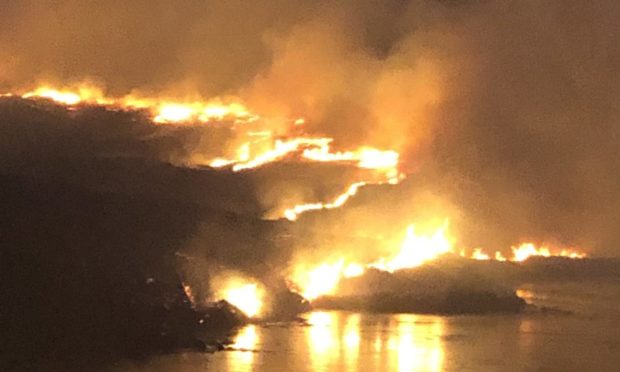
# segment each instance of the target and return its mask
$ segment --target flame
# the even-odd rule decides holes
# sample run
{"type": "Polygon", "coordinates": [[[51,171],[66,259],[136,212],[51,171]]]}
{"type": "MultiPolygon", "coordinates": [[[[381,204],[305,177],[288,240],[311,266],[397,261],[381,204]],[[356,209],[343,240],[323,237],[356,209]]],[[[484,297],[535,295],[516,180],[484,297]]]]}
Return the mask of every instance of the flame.
{"type": "Polygon", "coordinates": [[[585,258],[587,254],[576,251],[572,249],[562,249],[553,253],[551,251],[548,247],[542,246],[537,248],[534,243],[524,243],[516,247],[511,247],[513,253],[513,257],[512,261],[522,262],[533,256],[548,257],[564,257],[574,259],[578,259],[585,258]]]}
{"type": "Polygon", "coordinates": [[[308,270],[305,265],[298,266],[291,280],[299,293],[308,300],[313,300],[321,296],[333,294],[337,291],[338,285],[343,278],[349,278],[361,276],[370,267],[384,271],[393,272],[397,270],[416,267],[434,259],[452,250],[452,245],[446,234],[447,222],[429,235],[415,233],[415,227],[412,223],[407,229],[405,238],[401,245],[400,250],[389,259],[383,258],[365,265],[357,262],[348,262],[343,258],[333,261],[322,263],[308,270]]]}
{"type": "Polygon", "coordinates": [[[260,315],[263,305],[264,289],[255,282],[249,282],[242,278],[233,277],[228,279],[226,283],[223,284],[219,292],[219,296],[242,311],[246,315],[249,317],[255,317],[260,315]]]}
{"type": "Polygon", "coordinates": [[[513,262],[522,262],[533,256],[544,257],[562,257],[574,259],[581,259],[587,257],[587,254],[575,249],[568,249],[564,248],[560,249],[551,249],[546,246],[536,247],[536,244],[527,242],[529,243],[523,243],[518,246],[511,247],[512,255],[509,259],[499,251],[495,251],[493,256],[485,252],[480,248],[474,249],[470,255],[466,255],[465,250],[460,250],[460,257],[469,258],[479,260],[488,260],[493,259],[500,262],[510,261],[513,262]]]}
{"type": "Polygon", "coordinates": [[[105,97],[101,89],[86,84],[82,84],[74,88],[55,88],[48,85],[42,85],[30,91],[20,95],[24,98],[41,98],[50,99],[59,104],[73,106],[82,103],[96,104],[124,109],[146,109],[152,114],[154,123],[177,123],[196,122],[207,123],[215,121],[230,120],[236,123],[247,123],[259,120],[259,116],[250,112],[242,103],[236,101],[225,103],[218,99],[206,101],[196,101],[190,102],[174,101],[158,98],[147,98],[130,95],[119,97],[105,97]]]}
{"type": "Polygon", "coordinates": [[[171,103],[169,104],[164,104],[159,107],[157,115],[155,116],[153,120],[158,123],[177,122],[181,122],[190,120],[194,114],[194,111],[191,106],[180,104],[171,103]]]}
{"type": "Polygon", "coordinates": [[[259,167],[265,164],[281,159],[290,154],[299,151],[300,148],[306,146],[325,146],[333,139],[327,138],[305,138],[295,138],[287,140],[276,140],[272,149],[261,153],[249,160],[236,163],[233,167],[233,171],[237,172],[238,171],[259,167]]]}
{"type": "Polygon", "coordinates": [[[396,176],[398,172],[397,168],[399,161],[399,153],[391,150],[381,150],[369,147],[362,147],[355,151],[337,152],[331,152],[329,146],[329,141],[322,146],[304,150],[303,157],[310,160],[325,162],[341,162],[345,161],[350,162],[357,162],[358,168],[370,169],[383,172],[387,177],[391,178],[396,176]]]}
{"type": "MultiPolygon", "coordinates": [[[[272,139],[273,133],[268,130],[248,130],[246,134],[252,140],[243,143],[235,150],[233,158],[217,157],[207,160],[206,164],[215,168],[230,167],[235,172],[256,168],[280,160],[296,153],[299,159],[318,162],[340,162],[349,163],[361,169],[373,170],[384,179],[379,181],[360,180],[350,185],[345,192],[330,202],[319,202],[305,203],[286,209],[282,216],[293,221],[302,213],[314,210],[341,208],[356,193],[360,187],[369,183],[383,183],[396,184],[405,177],[398,171],[399,153],[392,150],[383,150],[365,146],[353,150],[336,152],[331,149],[333,139],[328,137],[295,137],[272,139]],[[253,146],[260,141],[261,146],[253,146]]],[[[260,119],[259,115],[253,113],[236,98],[227,102],[218,99],[185,101],[154,97],[144,97],[133,94],[117,97],[105,97],[102,90],[87,83],[67,88],[56,88],[49,85],[42,85],[20,96],[27,98],[43,98],[50,99],[62,105],[73,106],[84,103],[102,105],[113,109],[134,110],[144,110],[150,114],[153,122],[159,124],[183,124],[206,123],[226,121],[235,124],[251,123],[260,119]]],[[[305,125],[305,118],[297,118],[289,121],[291,128],[305,125]]],[[[200,156],[194,156],[192,161],[205,162],[200,156]]]]}
{"type": "Polygon", "coordinates": [[[400,251],[390,259],[383,258],[369,265],[370,266],[384,271],[393,272],[397,270],[416,267],[435,259],[442,255],[452,251],[453,249],[452,243],[446,234],[447,222],[443,226],[436,230],[431,235],[417,234],[415,230],[415,225],[411,225],[407,228],[405,240],[402,244],[400,251]]]}
{"type": "Polygon", "coordinates": [[[496,251],[494,257],[496,261],[498,261],[502,262],[507,261],[507,260],[500,251],[496,251]]]}
{"type": "Polygon", "coordinates": [[[480,248],[475,248],[471,256],[472,259],[479,260],[490,260],[490,256],[482,251],[480,248]]]}
{"type": "MultiPolygon", "coordinates": [[[[324,262],[314,267],[309,268],[305,265],[299,265],[291,279],[292,289],[311,301],[321,296],[335,294],[342,279],[362,276],[370,268],[390,272],[417,267],[434,260],[443,255],[457,252],[447,232],[448,224],[447,219],[443,225],[427,233],[421,233],[415,224],[409,225],[406,230],[405,237],[401,244],[399,249],[392,254],[370,263],[365,264],[348,260],[344,258],[324,262]]],[[[513,248],[513,257],[508,261],[521,262],[532,256],[554,257],[565,257],[573,259],[586,258],[586,254],[573,249],[558,249],[552,250],[546,247],[537,248],[533,243],[525,243],[513,248]]],[[[480,248],[475,248],[469,256],[462,248],[458,254],[465,258],[479,260],[494,260],[502,262],[508,260],[501,252],[497,251],[492,255],[486,253],[480,248]]]]}
{"type": "Polygon", "coordinates": [[[349,278],[358,277],[364,274],[365,270],[364,266],[360,264],[356,263],[349,263],[344,269],[342,273],[345,278],[349,278]]]}
{"type": "Polygon", "coordinates": [[[47,86],[41,86],[32,91],[26,93],[21,96],[24,98],[45,98],[61,104],[72,106],[84,102],[100,104],[104,104],[108,102],[103,96],[101,90],[87,85],[83,85],[76,90],[75,91],[67,89],[58,89],[47,86]]]}
{"type": "Polygon", "coordinates": [[[297,205],[284,211],[283,216],[289,220],[293,221],[297,219],[300,214],[310,211],[316,210],[329,209],[333,209],[338,208],[345,204],[352,196],[356,195],[360,187],[366,185],[366,182],[356,182],[348,187],[346,191],[335,198],[332,202],[328,203],[320,203],[322,202],[303,204],[297,205]]]}
{"type": "MultiPolygon", "coordinates": [[[[405,177],[398,172],[399,152],[379,149],[367,146],[345,151],[332,151],[333,139],[328,137],[295,137],[273,139],[273,133],[269,130],[248,130],[245,134],[250,138],[235,149],[233,158],[217,157],[207,162],[214,168],[229,167],[236,172],[256,168],[295,155],[302,160],[318,162],[334,162],[349,163],[361,169],[368,169],[380,175],[380,180],[360,180],[351,184],[339,195],[329,202],[320,201],[298,204],[284,210],[282,216],[294,222],[304,212],[339,208],[355,196],[361,187],[370,184],[396,184],[405,177]]],[[[154,123],[162,124],[205,123],[224,121],[234,124],[251,123],[260,119],[259,115],[253,113],[237,99],[225,101],[218,99],[185,101],[130,95],[118,97],[106,97],[101,89],[87,82],[72,87],[59,88],[44,84],[18,96],[25,98],[45,98],[70,107],[82,104],[95,104],[117,109],[140,109],[150,113],[154,123]]],[[[400,251],[390,258],[383,257],[372,263],[365,265],[358,263],[345,262],[319,265],[318,272],[331,273],[323,278],[324,283],[309,291],[310,295],[331,291],[338,281],[332,278],[360,276],[368,266],[389,271],[418,266],[448,252],[454,251],[452,245],[445,235],[445,229],[440,229],[430,236],[418,235],[413,224],[408,230],[400,251]]],[[[585,254],[573,249],[551,249],[545,246],[538,247],[532,243],[524,243],[512,248],[512,256],[509,260],[498,250],[493,256],[479,248],[474,249],[468,259],[522,262],[533,256],[550,257],[585,258],[585,254]]],[[[304,127],[305,118],[295,118],[288,123],[293,127],[304,127]]],[[[246,292],[259,292],[258,287],[244,286],[246,292]]],[[[17,96],[8,92],[1,97],[17,96]]]]}
{"type": "Polygon", "coordinates": [[[312,300],[317,298],[320,296],[334,293],[341,278],[344,264],[344,260],[337,260],[339,261],[328,263],[329,262],[323,263],[316,267],[306,272],[303,267],[298,269],[293,280],[300,289],[300,293],[305,299],[312,300]]]}
{"type": "MultiPolygon", "coordinates": [[[[229,119],[239,122],[250,122],[258,119],[257,115],[250,114],[246,108],[241,104],[237,102],[226,104],[216,101],[204,103],[203,102],[183,103],[171,103],[167,102],[163,103],[155,104],[153,109],[155,116],[153,120],[157,123],[176,123],[196,121],[204,123],[229,119]]],[[[137,105],[143,105],[141,102],[137,105]]]]}

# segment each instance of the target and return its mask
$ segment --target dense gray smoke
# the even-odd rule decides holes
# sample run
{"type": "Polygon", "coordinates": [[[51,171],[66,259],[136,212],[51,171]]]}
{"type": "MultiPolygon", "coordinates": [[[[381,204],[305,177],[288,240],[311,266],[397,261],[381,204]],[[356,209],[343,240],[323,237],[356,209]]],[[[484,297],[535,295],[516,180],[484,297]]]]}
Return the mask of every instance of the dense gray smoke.
{"type": "MultiPolygon", "coordinates": [[[[340,217],[342,226],[367,226],[373,223],[368,211],[408,222],[428,209],[425,200],[440,200],[462,245],[504,249],[524,239],[581,245],[595,254],[616,255],[620,240],[620,111],[616,103],[620,97],[620,4],[615,1],[381,1],[189,1],[173,5],[166,1],[109,1],[103,2],[22,0],[0,3],[0,90],[8,91],[30,87],[42,81],[63,84],[88,80],[102,85],[112,94],[130,93],[213,96],[234,94],[265,116],[306,117],[308,133],[332,136],[342,149],[366,145],[401,151],[402,170],[411,174],[408,181],[396,187],[368,191],[360,196],[368,205],[352,204],[340,217]]],[[[167,141],[164,149],[147,149],[156,159],[171,151],[167,141]]],[[[183,150],[192,136],[184,132],[179,149],[183,150]]],[[[258,183],[257,194],[268,192],[267,181],[258,183]]]]}

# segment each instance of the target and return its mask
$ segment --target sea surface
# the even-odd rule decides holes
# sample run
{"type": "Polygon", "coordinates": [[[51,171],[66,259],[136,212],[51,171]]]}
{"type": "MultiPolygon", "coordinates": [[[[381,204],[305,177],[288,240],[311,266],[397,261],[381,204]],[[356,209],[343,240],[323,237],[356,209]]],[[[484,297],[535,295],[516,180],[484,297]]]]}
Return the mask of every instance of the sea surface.
{"type": "Polygon", "coordinates": [[[303,314],[304,322],[259,325],[250,325],[240,330],[229,350],[212,354],[191,352],[159,356],[140,361],[127,361],[118,363],[110,369],[120,371],[437,371],[620,371],[620,285],[593,283],[557,283],[545,285],[525,285],[517,292],[530,303],[549,309],[545,311],[537,310],[515,315],[484,315],[446,316],[403,314],[370,314],[335,311],[331,312],[316,311],[303,314]]]}

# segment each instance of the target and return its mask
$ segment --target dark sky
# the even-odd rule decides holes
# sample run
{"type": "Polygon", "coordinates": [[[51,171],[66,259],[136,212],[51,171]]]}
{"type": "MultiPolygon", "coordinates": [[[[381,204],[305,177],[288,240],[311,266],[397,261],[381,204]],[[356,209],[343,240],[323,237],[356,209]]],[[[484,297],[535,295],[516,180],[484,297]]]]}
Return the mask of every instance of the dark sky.
{"type": "MultiPolygon", "coordinates": [[[[431,194],[448,207],[459,236],[468,243],[501,249],[522,239],[548,240],[584,246],[598,253],[618,255],[620,243],[620,130],[620,3],[614,0],[584,1],[562,0],[538,1],[283,1],[188,1],[174,5],[164,0],[86,2],[75,0],[20,0],[0,3],[0,91],[14,90],[43,81],[66,83],[93,80],[115,95],[136,91],[153,94],[237,95],[265,115],[307,117],[310,133],[331,135],[344,147],[367,145],[401,150],[404,170],[412,173],[410,181],[393,190],[415,210],[431,194]]],[[[382,200],[393,196],[376,196],[369,208],[386,208],[382,200]]]]}

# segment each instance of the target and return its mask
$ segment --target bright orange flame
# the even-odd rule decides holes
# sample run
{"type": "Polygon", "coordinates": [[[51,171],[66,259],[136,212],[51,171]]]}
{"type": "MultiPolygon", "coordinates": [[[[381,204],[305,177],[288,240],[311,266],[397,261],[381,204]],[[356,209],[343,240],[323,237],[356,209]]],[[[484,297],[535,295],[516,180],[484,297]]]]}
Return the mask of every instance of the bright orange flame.
{"type": "Polygon", "coordinates": [[[477,260],[489,260],[490,258],[490,256],[482,251],[480,248],[476,248],[473,252],[471,258],[477,260]]]}
{"type": "Polygon", "coordinates": [[[170,122],[174,123],[186,121],[190,120],[195,113],[192,107],[187,105],[171,103],[161,105],[158,110],[158,114],[155,116],[153,120],[158,123],[166,123],[170,122]]]}
{"type": "Polygon", "coordinates": [[[309,270],[305,265],[300,265],[295,271],[291,281],[295,284],[300,294],[308,300],[313,300],[321,296],[335,293],[342,278],[351,278],[363,275],[368,266],[379,270],[391,272],[402,269],[412,268],[434,259],[452,250],[452,245],[446,234],[447,223],[431,234],[427,235],[416,233],[414,224],[408,227],[405,238],[399,251],[390,259],[382,258],[372,263],[365,265],[354,262],[345,263],[345,258],[329,262],[325,262],[309,270]]]}
{"type": "Polygon", "coordinates": [[[58,103],[71,106],[83,102],[102,104],[106,104],[107,100],[103,98],[103,94],[99,89],[85,85],[74,91],[67,89],[57,89],[47,86],[42,86],[35,89],[22,95],[23,98],[44,98],[52,100],[58,103]]]}
{"type": "Polygon", "coordinates": [[[300,148],[306,146],[324,146],[332,140],[328,138],[294,138],[289,140],[276,140],[273,149],[264,152],[247,161],[238,163],[233,166],[233,171],[239,171],[258,167],[274,161],[279,160],[292,153],[298,152],[300,148]]]}
{"type": "Polygon", "coordinates": [[[570,249],[563,249],[559,251],[552,253],[548,247],[542,246],[537,248],[533,243],[524,243],[516,247],[511,247],[513,253],[513,257],[512,261],[520,262],[524,261],[533,256],[548,257],[554,256],[555,257],[564,257],[568,258],[577,259],[585,258],[587,254],[570,249]]]}
{"type": "Polygon", "coordinates": [[[239,309],[245,314],[250,317],[254,317],[259,316],[263,306],[264,291],[256,282],[248,282],[241,278],[233,278],[229,278],[227,282],[219,292],[219,296],[239,309]]]}
{"type": "Polygon", "coordinates": [[[383,258],[369,265],[375,268],[386,271],[393,272],[397,270],[416,267],[421,265],[453,250],[453,246],[450,240],[446,234],[447,224],[446,223],[430,235],[417,234],[415,230],[415,225],[410,225],[407,229],[406,236],[400,250],[396,255],[389,259],[383,258]]]}
{"type": "MultiPolygon", "coordinates": [[[[308,300],[313,300],[321,296],[333,294],[337,292],[340,281],[344,278],[351,278],[363,275],[369,267],[388,272],[417,267],[434,260],[445,254],[457,252],[447,232],[448,220],[442,226],[429,233],[421,233],[416,230],[416,225],[412,224],[407,228],[405,237],[399,249],[392,256],[382,257],[375,261],[367,264],[348,261],[343,258],[322,263],[315,267],[309,268],[305,265],[300,265],[295,272],[291,280],[296,290],[308,300]]],[[[525,243],[513,249],[514,256],[509,260],[518,262],[523,261],[532,256],[550,257],[555,256],[577,259],[586,257],[586,254],[570,249],[564,249],[553,251],[545,247],[537,248],[531,243],[525,243]]],[[[486,253],[480,248],[475,248],[469,256],[462,249],[459,256],[477,260],[486,260],[507,261],[506,257],[498,251],[492,256],[486,253]]]]}
{"type": "Polygon", "coordinates": [[[330,203],[320,203],[322,202],[303,204],[297,205],[293,207],[286,210],[283,215],[289,220],[293,221],[297,219],[299,215],[305,212],[316,210],[329,209],[333,209],[338,208],[345,204],[350,198],[356,194],[360,187],[366,185],[366,182],[356,182],[348,187],[348,189],[337,197],[330,203]]]}
{"type": "Polygon", "coordinates": [[[363,265],[356,263],[350,263],[345,267],[343,271],[343,276],[346,278],[350,278],[362,276],[365,271],[365,269],[363,265]]]}
{"type": "Polygon", "coordinates": [[[334,293],[341,278],[344,264],[344,260],[340,260],[332,263],[324,263],[312,269],[307,271],[300,267],[295,274],[293,281],[300,289],[300,293],[305,299],[312,300],[320,296],[334,293]]]}
{"type": "Polygon", "coordinates": [[[500,251],[496,251],[494,256],[496,261],[498,261],[503,262],[507,260],[500,251]]]}
{"type": "MultiPolygon", "coordinates": [[[[326,137],[298,137],[277,139],[268,146],[264,146],[266,141],[272,139],[272,131],[249,131],[245,134],[253,139],[251,143],[261,142],[260,150],[250,146],[250,142],[243,143],[236,151],[234,158],[216,157],[206,162],[213,168],[230,167],[236,172],[256,168],[282,159],[292,154],[296,154],[302,159],[320,162],[346,162],[363,169],[367,169],[377,172],[385,180],[372,183],[383,183],[396,184],[405,177],[398,173],[399,153],[392,150],[381,150],[366,146],[351,151],[333,152],[330,146],[334,139],[326,137]]],[[[161,124],[181,124],[206,123],[225,120],[234,123],[251,123],[261,118],[257,115],[252,113],[239,101],[224,102],[216,98],[205,101],[198,100],[188,101],[141,97],[133,94],[120,97],[105,97],[100,89],[93,87],[88,84],[83,84],[75,88],[65,88],[59,89],[44,85],[22,95],[22,97],[36,97],[52,99],[58,103],[71,106],[81,103],[97,104],[122,109],[139,109],[151,113],[153,122],[161,124]]],[[[331,202],[317,202],[301,204],[285,210],[283,216],[294,221],[300,214],[311,210],[331,209],[340,207],[356,194],[359,187],[371,182],[361,180],[349,186],[346,191],[331,202]]],[[[306,119],[298,118],[289,122],[291,126],[302,126],[306,119]]],[[[197,155],[192,158],[201,163],[205,160],[197,155]]]]}
{"type": "Polygon", "coordinates": [[[236,123],[245,123],[257,120],[259,116],[249,112],[245,106],[239,102],[224,103],[219,100],[184,102],[177,102],[155,98],[143,98],[130,95],[122,97],[105,97],[100,89],[91,86],[87,84],[83,84],[75,88],[66,88],[58,89],[47,85],[43,85],[29,92],[22,94],[22,98],[45,98],[50,99],[60,104],[71,106],[81,103],[86,103],[117,107],[128,109],[147,109],[152,113],[154,123],[170,123],[199,122],[206,123],[221,120],[231,120],[236,123]]]}
{"type": "Polygon", "coordinates": [[[357,162],[358,167],[367,169],[371,169],[381,171],[389,177],[395,177],[398,173],[397,168],[399,160],[399,152],[388,150],[381,150],[369,147],[362,147],[356,151],[336,152],[331,152],[329,145],[329,141],[322,146],[317,147],[304,150],[302,156],[307,159],[324,162],[341,162],[345,161],[352,162],[357,162]]]}

